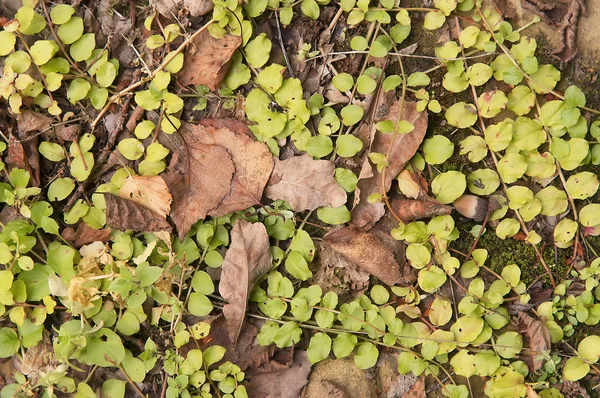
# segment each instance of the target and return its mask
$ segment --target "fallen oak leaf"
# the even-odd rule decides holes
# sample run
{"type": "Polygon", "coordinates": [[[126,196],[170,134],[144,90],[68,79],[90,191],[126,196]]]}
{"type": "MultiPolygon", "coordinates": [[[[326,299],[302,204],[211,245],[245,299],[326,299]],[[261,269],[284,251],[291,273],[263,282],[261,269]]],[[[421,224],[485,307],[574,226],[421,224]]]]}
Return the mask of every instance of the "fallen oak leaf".
{"type": "MultiPolygon", "coordinates": [[[[376,133],[370,148],[370,153],[390,154],[383,182],[381,173],[371,163],[368,157],[365,157],[358,181],[355,196],[355,203],[352,212],[352,223],[358,227],[367,230],[371,228],[385,213],[384,202],[368,203],[368,197],[374,193],[387,193],[391,187],[391,183],[415,154],[424,138],[427,129],[428,121],[427,112],[417,112],[416,103],[405,101],[402,110],[402,119],[411,123],[415,127],[411,132],[404,134],[397,134],[394,140],[394,134],[376,133]]],[[[400,101],[396,101],[389,110],[386,116],[377,118],[374,122],[389,120],[395,124],[398,118],[399,106],[400,101]]]]}
{"type": "Polygon", "coordinates": [[[72,242],[73,246],[77,248],[97,241],[106,242],[110,239],[110,229],[108,228],[97,230],[90,227],[84,222],[80,222],[77,226],[76,230],[70,227],[63,230],[61,234],[65,240],[72,242]]]}
{"type": "Polygon", "coordinates": [[[221,279],[219,285],[220,295],[228,302],[223,308],[223,314],[227,322],[230,340],[235,347],[243,324],[250,292],[259,279],[267,273],[272,267],[272,258],[269,241],[265,226],[261,223],[252,224],[241,219],[236,222],[231,232],[231,244],[225,255],[221,273],[221,279]]]}
{"type": "Polygon", "coordinates": [[[172,136],[175,141],[180,140],[173,147],[180,151],[171,163],[171,171],[164,176],[174,198],[172,205],[171,216],[178,229],[180,237],[185,235],[196,221],[203,219],[208,215],[218,217],[259,204],[266,184],[273,168],[273,157],[265,144],[255,141],[245,125],[231,121],[221,121],[214,119],[201,125],[182,123],[179,136],[172,136]]]}
{"type": "Polygon", "coordinates": [[[157,213],[131,200],[124,199],[120,197],[105,192],[104,196],[106,204],[106,224],[113,228],[121,230],[131,229],[135,231],[139,231],[150,232],[166,230],[171,231],[171,227],[169,223],[157,213]]]}
{"type": "Polygon", "coordinates": [[[531,372],[536,372],[542,368],[544,361],[544,352],[549,352],[551,345],[551,337],[548,328],[543,321],[534,318],[524,312],[519,312],[518,317],[518,324],[520,331],[526,336],[526,344],[529,349],[526,354],[524,359],[528,366],[531,372]]]}
{"type": "Polygon", "coordinates": [[[131,175],[125,180],[118,193],[119,197],[130,200],[140,205],[149,209],[164,218],[169,214],[171,206],[172,198],[167,185],[163,179],[159,176],[137,176],[131,175]]]}
{"type": "Polygon", "coordinates": [[[353,226],[349,226],[329,233],[323,238],[323,242],[331,249],[344,257],[351,262],[355,264],[361,269],[376,277],[386,284],[391,286],[403,282],[400,267],[391,249],[385,245],[379,237],[372,233],[359,231],[357,227],[353,226]]]}
{"type": "Polygon", "coordinates": [[[253,375],[250,382],[246,384],[248,395],[254,398],[295,398],[299,397],[301,391],[308,381],[308,377],[311,371],[311,364],[308,359],[305,351],[295,351],[294,360],[290,367],[276,371],[253,375]]]}
{"type": "Polygon", "coordinates": [[[273,156],[266,145],[255,140],[247,126],[243,123],[234,119],[204,119],[200,126],[193,126],[192,128],[201,129],[199,136],[203,143],[209,145],[218,145],[226,148],[232,159],[235,169],[230,191],[216,209],[210,211],[208,215],[218,217],[256,205],[260,205],[261,198],[274,166],[273,156]]]}
{"type": "Polygon", "coordinates": [[[216,90],[221,84],[228,70],[229,63],[234,53],[242,42],[242,37],[228,34],[218,39],[213,37],[207,29],[198,35],[193,41],[186,51],[184,57],[184,64],[181,70],[178,74],[178,81],[182,86],[203,84],[207,86],[212,90],[216,90]]]}
{"type": "Polygon", "coordinates": [[[174,137],[176,142],[175,146],[180,152],[175,152],[170,166],[171,170],[163,176],[173,198],[171,209],[171,217],[177,228],[179,237],[185,236],[195,222],[206,217],[210,211],[216,208],[229,193],[235,168],[231,156],[225,148],[215,145],[205,145],[197,131],[188,128],[183,124],[180,134],[174,137]]]}
{"type": "Polygon", "coordinates": [[[338,207],[346,204],[347,196],[344,190],[334,179],[334,167],[331,162],[324,160],[315,160],[309,155],[305,154],[281,161],[277,159],[265,191],[265,195],[272,200],[282,199],[288,202],[294,211],[312,210],[324,206],[338,207]]]}

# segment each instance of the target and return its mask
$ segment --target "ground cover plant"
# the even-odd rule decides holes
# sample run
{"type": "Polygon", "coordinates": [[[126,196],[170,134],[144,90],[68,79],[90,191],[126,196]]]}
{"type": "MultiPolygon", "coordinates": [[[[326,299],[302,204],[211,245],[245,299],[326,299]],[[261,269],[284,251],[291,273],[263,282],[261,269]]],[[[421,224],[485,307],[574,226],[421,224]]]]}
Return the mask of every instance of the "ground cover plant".
{"type": "Polygon", "coordinates": [[[397,0],[289,0],[112,2],[23,0],[0,9],[0,132],[2,136],[0,198],[0,376],[0,397],[289,397],[357,394],[316,372],[322,364],[343,363],[377,381],[375,387],[360,396],[531,397],[593,396],[599,380],[600,260],[597,253],[600,231],[597,167],[600,163],[600,112],[588,100],[590,88],[564,82],[556,63],[526,31],[539,17],[516,29],[493,4],[474,0],[401,1],[397,0]],[[386,379],[381,370],[392,360],[394,373],[386,379]]]}

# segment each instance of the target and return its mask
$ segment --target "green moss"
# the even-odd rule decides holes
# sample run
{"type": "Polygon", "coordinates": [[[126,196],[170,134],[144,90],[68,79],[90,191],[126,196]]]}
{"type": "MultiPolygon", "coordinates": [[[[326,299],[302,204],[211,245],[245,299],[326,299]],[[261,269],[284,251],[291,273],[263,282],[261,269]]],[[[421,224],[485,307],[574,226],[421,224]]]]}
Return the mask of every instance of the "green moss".
{"type": "MultiPolygon", "coordinates": [[[[505,266],[512,264],[517,264],[521,270],[522,277],[522,281],[528,284],[538,279],[549,284],[549,280],[542,265],[538,260],[534,248],[525,242],[513,239],[502,240],[497,237],[493,229],[489,228],[481,237],[476,248],[483,248],[488,250],[488,258],[485,264],[499,274],[505,266]]],[[[552,271],[555,279],[560,279],[564,273],[568,268],[566,261],[570,255],[569,249],[558,249],[555,253],[554,246],[547,246],[543,252],[543,256],[546,263],[552,271]]],[[[453,247],[464,253],[468,252],[475,238],[471,234],[462,233],[461,237],[458,241],[453,243],[453,247]]],[[[466,226],[466,228],[460,230],[470,230],[471,226],[466,226]]]]}

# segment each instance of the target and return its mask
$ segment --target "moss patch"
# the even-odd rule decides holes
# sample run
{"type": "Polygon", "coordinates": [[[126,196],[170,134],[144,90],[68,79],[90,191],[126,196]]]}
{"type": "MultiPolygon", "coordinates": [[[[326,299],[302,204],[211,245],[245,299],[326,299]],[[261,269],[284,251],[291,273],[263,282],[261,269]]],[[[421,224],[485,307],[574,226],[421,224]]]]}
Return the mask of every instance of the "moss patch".
{"type": "MultiPolygon", "coordinates": [[[[538,279],[545,283],[549,283],[549,279],[545,272],[543,266],[538,260],[534,248],[525,242],[514,239],[510,239],[502,240],[497,237],[493,229],[489,228],[481,237],[477,247],[487,249],[488,253],[486,265],[499,274],[505,266],[512,264],[517,264],[521,270],[522,275],[521,279],[525,284],[529,284],[535,280],[538,279]]],[[[545,261],[552,271],[555,279],[560,279],[564,273],[568,268],[566,261],[571,254],[570,249],[556,249],[552,246],[548,245],[544,250],[543,255],[545,261]]],[[[457,242],[453,242],[452,247],[464,253],[468,253],[475,238],[469,234],[463,233],[457,242]]],[[[474,224],[470,225],[465,225],[461,230],[469,230],[474,224]]]]}

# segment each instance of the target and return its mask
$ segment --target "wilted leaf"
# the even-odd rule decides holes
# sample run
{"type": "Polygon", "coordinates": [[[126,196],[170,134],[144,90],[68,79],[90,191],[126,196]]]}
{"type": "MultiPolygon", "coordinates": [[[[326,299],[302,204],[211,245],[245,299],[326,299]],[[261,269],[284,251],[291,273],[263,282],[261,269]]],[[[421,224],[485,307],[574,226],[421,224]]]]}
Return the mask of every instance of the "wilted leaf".
{"type": "Polygon", "coordinates": [[[107,228],[99,230],[93,229],[84,222],[80,222],[78,225],[76,231],[72,228],[67,228],[63,230],[61,234],[63,238],[73,243],[73,245],[77,248],[82,246],[96,241],[107,242],[110,238],[110,229],[107,228]]]}
{"type": "Polygon", "coordinates": [[[184,54],[184,65],[178,76],[179,83],[183,85],[196,85],[203,84],[207,86],[212,90],[216,90],[220,85],[228,70],[228,66],[231,58],[242,42],[242,37],[226,34],[223,38],[217,39],[212,36],[208,30],[198,35],[194,40],[193,43],[184,54]]]}
{"type": "Polygon", "coordinates": [[[149,232],[165,230],[171,231],[171,225],[160,215],[149,209],[131,200],[127,200],[111,194],[104,194],[106,205],[106,224],[113,228],[122,230],[131,229],[135,231],[145,231],[149,232]]]}
{"type": "Polygon", "coordinates": [[[259,223],[252,224],[243,220],[238,220],[232,230],[231,235],[231,245],[225,256],[222,268],[219,292],[227,302],[223,309],[223,313],[227,321],[231,341],[236,344],[244,320],[249,294],[255,284],[272,267],[272,260],[268,235],[263,224],[259,223]]]}
{"type": "Polygon", "coordinates": [[[363,270],[368,272],[388,285],[394,285],[403,281],[400,268],[391,249],[384,245],[378,237],[372,233],[361,232],[354,226],[349,226],[327,234],[324,238],[324,243],[332,249],[363,270]]]}
{"type": "Polygon", "coordinates": [[[18,116],[18,128],[21,133],[28,133],[34,131],[40,131],[45,129],[51,126],[52,122],[52,118],[40,113],[32,111],[27,110],[23,110],[18,116]]]}
{"type": "Polygon", "coordinates": [[[526,346],[530,349],[525,352],[525,361],[528,365],[531,372],[536,372],[542,368],[544,361],[544,353],[549,351],[551,346],[551,342],[549,330],[543,321],[534,318],[523,312],[520,312],[518,316],[518,322],[521,332],[525,334],[526,338],[526,346]]]}
{"type": "Polygon", "coordinates": [[[121,198],[130,200],[138,204],[151,210],[155,213],[166,219],[170,211],[172,198],[167,185],[160,176],[132,176],[127,178],[119,190],[118,194],[121,198]]]}
{"type": "Polygon", "coordinates": [[[296,211],[313,210],[322,206],[340,207],[346,203],[346,194],[344,190],[334,179],[334,167],[331,162],[324,160],[314,160],[310,155],[302,155],[281,161],[276,159],[275,167],[265,190],[265,195],[274,200],[281,199],[290,203],[292,210],[296,211]]]}
{"type": "Polygon", "coordinates": [[[273,167],[272,155],[264,144],[255,141],[246,133],[247,128],[239,123],[214,120],[205,126],[183,123],[180,129],[180,135],[174,136],[175,144],[169,144],[174,151],[181,151],[171,162],[170,170],[164,177],[173,197],[171,216],[178,229],[179,237],[184,236],[194,223],[208,215],[218,217],[232,212],[241,210],[260,203],[263,191],[273,167]]]}
{"type": "MultiPolygon", "coordinates": [[[[385,172],[385,180],[382,185],[381,173],[372,165],[369,159],[365,158],[357,186],[357,192],[354,209],[352,211],[352,223],[360,228],[369,229],[385,214],[384,203],[369,203],[367,199],[371,194],[386,192],[390,189],[392,180],[396,177],[416,152],[424,138],[428,123],[427,112],[417,112],[416,102],[405,102],[403,107],[402,118],[415,126],[411,132],[404,134],[399,134],[394,138],[394,134],[376,134],[370,148],[370,152],[386,154],[393,143],[388,161],[389,165],[385,172]]],[[[390,120],[394,122],[398,119],[399,103],[395,102],[386,116],[374,121],[390,120]]]]}
{"type": "Polygon", "coordinates": [[[311,364],[308,359],[305,351],[297,351],[294,356],[294,360],[290,367],[279,370],[253,375],[250,383],[246,384],[247,389],[249,396],[256,398],[298,398],[302,389],[308,381],[308,376],[311,371],[311,364]]]}

